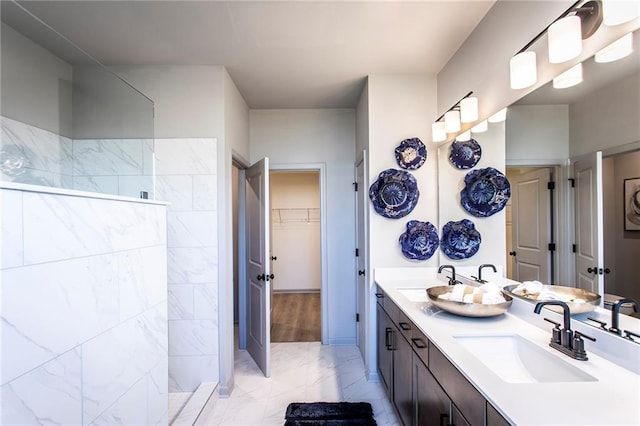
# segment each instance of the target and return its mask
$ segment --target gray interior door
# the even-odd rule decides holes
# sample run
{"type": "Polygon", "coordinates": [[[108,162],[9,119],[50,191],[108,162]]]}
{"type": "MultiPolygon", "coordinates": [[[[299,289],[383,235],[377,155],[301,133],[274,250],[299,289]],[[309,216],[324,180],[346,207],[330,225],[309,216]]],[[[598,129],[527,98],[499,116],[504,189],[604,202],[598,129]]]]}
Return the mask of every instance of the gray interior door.
{"type": "Polygon", "coordinates": [[[247,350],[267,378],[270,374],[270,325],[271,295],[269,237],[270,226],[269,217],[270,210],[269,191],[269,165],[268,158],[264,158],[250,167],[246,172],[246,181],[245,206],[246,210],[247,284],[247,323],[247,350]]]}
{"type": "Polygon", "coordinates": [[[581,158],[574,163],[575,195],[575,224],[576,246],[576,287],[599,294],[604,294],[604,282],[602,273],[603,251],[603,227],[602,208],[603,204],[602,187],[602,152],[597,152],[586,157],[581,158]]]}
{"type": "Polygon", "coordinates": [[[551,177],[551,170],[546,167],[517,175],[511,179],[512,195],[512,247],[513,271],[514,279],[518,281],[525,281],[536,280],[546,284],[556,284],[551,282],[550,254],[547,246],[551,240],[549,229],[551,218],[551,213],[549,205],[549,196],[548,183],[551,177]]]}

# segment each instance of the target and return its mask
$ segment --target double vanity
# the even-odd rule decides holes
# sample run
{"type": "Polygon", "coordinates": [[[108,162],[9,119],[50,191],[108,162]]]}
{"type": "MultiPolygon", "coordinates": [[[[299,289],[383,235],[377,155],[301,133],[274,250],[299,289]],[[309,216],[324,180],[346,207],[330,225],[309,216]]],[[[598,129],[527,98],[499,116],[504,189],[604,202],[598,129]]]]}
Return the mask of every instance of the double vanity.
{"type": "MultiPolygon", "coordinates": [[[[639,425],[640,420],[640,344],[574,320],[573,328],[595,338],[596,342],[584,340],[587,360],[577,360],[549,346],[554,326],[543,319],[562,323],[562,315],[543,306],[539,315],[533,312],[535,304],[514,298],[513,303],[506,313],[492,317],[476,318],[455,315],[438,308],[428,301],[426,288],[447,285],[447,277],[434,271],[401,269],[376,269],[377,350],[380,379],[396,409],[399,419],[405,425],[639,425]]],[[[502,278],[496,278],[495,283],[501,286],[514,283],[502,278]]],[[[599,308],[595,314],[603,315],[607,312],[599,308]]]]}

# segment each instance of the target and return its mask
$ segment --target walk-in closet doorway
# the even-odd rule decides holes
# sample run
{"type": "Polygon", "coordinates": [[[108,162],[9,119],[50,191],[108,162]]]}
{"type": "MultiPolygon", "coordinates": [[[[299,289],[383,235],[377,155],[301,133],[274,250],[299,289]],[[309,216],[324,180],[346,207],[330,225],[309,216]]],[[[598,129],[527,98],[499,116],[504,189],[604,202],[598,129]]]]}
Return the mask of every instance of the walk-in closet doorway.
{"type": "Polygon", "coordinates": [[[271,170],[270,176],[271,220],[271,270],[275,277],[272,282],[271,342],[321,341],[321,249],[320,214],[320,172],[316,170],[271,170]]]}

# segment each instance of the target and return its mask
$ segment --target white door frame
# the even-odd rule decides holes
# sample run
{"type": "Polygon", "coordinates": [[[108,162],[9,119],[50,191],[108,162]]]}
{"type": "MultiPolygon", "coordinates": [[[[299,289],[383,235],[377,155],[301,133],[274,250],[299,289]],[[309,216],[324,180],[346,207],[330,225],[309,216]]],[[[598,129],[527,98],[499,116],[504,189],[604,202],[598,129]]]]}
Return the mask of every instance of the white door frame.
{"type": "Polygon", "coordinates": [[[321,305],[321,344],[328,344],[328,284],[327,279],[328,275],[327,262],[327,221],[326,198],[326,163],[282,163],[276,164],[272,163],[270,166],[271,171],[319,171],[320,201],[320,249],[321,263],[320,267],[321,275],[320,283],[321,305]]]}

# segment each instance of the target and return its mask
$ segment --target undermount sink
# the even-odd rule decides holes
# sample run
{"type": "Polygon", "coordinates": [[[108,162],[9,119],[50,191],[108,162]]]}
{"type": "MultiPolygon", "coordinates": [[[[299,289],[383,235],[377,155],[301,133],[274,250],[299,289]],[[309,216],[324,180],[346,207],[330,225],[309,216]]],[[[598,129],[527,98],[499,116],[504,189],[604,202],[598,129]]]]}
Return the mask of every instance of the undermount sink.
{"type": "Polygon", "coordinates": [[[597,379],[565,361],[555,354],[549,352],[517,334],[503,334],[505,335],[455,336],[456,341],[460,344],[505,382],[510,383],[549,383],[572,382],[584,382],[597,381],[597,379]]]}
{"type": "Polygon", "coordinates": [[[413,302],[425,302],[429,299],[426,292],[426,288],[401,288],[397,290],[410,301],[413,302]]]}

